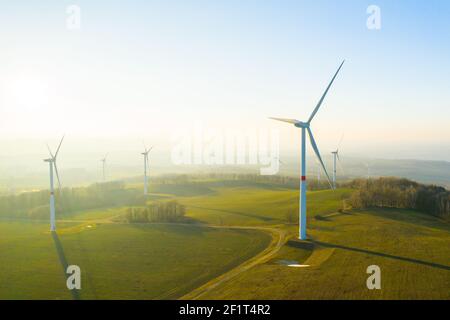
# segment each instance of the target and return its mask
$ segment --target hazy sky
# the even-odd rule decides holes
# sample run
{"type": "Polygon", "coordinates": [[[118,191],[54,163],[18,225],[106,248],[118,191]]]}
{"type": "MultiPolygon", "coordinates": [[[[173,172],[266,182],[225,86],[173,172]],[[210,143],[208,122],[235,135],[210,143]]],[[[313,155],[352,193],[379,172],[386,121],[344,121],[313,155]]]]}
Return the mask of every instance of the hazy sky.
{"type": "Polygon", "coordinates": [[[312,124],[321,152],[329,153],[344,132],[343,152],[380,157],[450,160],[450,18],[450,3],[446,1],[260,1],[253,0],[225,1],[91,1],[32,0],[10,1],[2,0],[0,14],[0,139],[2,153],[23,153],[26,146],[33,145],[45,155],[44,140],[55,145],[62,132],[68,135],[66,150],[81,150],[84,142],[110,140],[108,147],[89,146],[91,152],[102,154],[109,148],[128,150],[141,148],[143,140],[169,149],[171,132],[176,128],[188,130],[198,120],[206,127],[224,128],[274,128],[280,130],[283,149],[297,150],[299,130],[266,119],[271,116],[307,119],[340,62],[346,58],[346,63],[312,124]],[[381,30],[369,30],[366,25],[367,7],[373,3],[381,8],[381,30]],[[66,8],[73,3],[81,8],[81,30],[68,30],[66,8]]]}

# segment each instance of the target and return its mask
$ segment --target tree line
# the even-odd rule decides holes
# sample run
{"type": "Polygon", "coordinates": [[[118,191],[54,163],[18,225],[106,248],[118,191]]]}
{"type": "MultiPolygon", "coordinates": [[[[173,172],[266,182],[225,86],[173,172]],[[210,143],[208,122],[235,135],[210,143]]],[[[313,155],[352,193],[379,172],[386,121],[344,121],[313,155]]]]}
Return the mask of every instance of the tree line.
{"type": "MultiPolygon", "coordinates": [[[[216,181],[220,184],[227,185],[227,181],[231,182],[236,181],[255,183],[263,183],[281,186],[287,188],[299,188],[300,178],[298,177],[279,175],[266,175],[264,176],[259,174],[245,173],[203,173],[201,174],[167,174],[152,178],[152,182],[155,184],[165,185],[178,184],[187,184],[200,185],[211,184],[212,181],[216,181]]],[[[308,185],[308,190],[317,190],[330,189],[330,184],[324,179],[318,181],[315,177],[311,176],[307,183],[308,185]]]]}
{"type": "Polygon", "coordinates": [[[128,208],[125,214],[125,220],[130,223],[141,223],[164,222],[179,222],[184,220],[186,212],[186,207],[180,204],[176,201],[169,201],[167,202],[158,202],[149,204],[143,207],[132,207],[128,208]]]}
{"type": "Polygon", "coordinates": [[[450,220],[450,192],[443,187],[432,185],[424,185],[410,180],[391,177],[384,177],[376,179],[356,179],[346,185],[357,190],[350,197],[350,204],[356,208],[381,207],[385,207],[413,209],[439,217],[450,220]]]}
{"type": "MultiPolygon", "coordinates": [[[[56,209],[59,215],[69,215],[77,211],[83,210],[94,209],[111,206],[128,205],[139,205],[145,202],[144,195],[141,196],[141,190],[128,188],[121,181],[98,184],[94,184],[86,187],[65,188],[60,191],[55,190],[55,195],[56,209]]],[[[0,216],[5,217],[41,219],[48,218],[49,212],[49,190],[41,190],[43,191],[29,192],[13,195],[8,195],[0,196],[0,216]]]]}

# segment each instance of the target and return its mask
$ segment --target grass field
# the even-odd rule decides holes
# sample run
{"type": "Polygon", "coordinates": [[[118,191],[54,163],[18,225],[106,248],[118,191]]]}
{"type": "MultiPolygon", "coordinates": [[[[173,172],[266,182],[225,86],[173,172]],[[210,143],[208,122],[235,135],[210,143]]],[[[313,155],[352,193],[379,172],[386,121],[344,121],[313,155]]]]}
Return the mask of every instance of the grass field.
{"type": "Polygon", "coordinates": [[[108,208],[78,212],[65,222],[60,220],[58,226],[59,238],[53,239],[47,231],[48,224],[42,223],[0,221],[0,249],[2,261],[0,276],[0,299],[43,299],[113,299],[171,299],[178,298],[223,274],[261,252],[270,244],[273,234],[259,230],[230,229],[226,226],[268,228],[280,230],[287,235],[286,242],[266,261],[257,264],[209,290],[198,298],[205,299],[450,299],[450,227],[448,223],[414,211],[391,209],[352,210],[342,212],[343,200],[351,195],[352,189],[308,192],[308,233],[312,240],[305,242],[296,241],[298,225],[288,223],[286,213],[298,207],[298,191],[264,183],[254,183],[210,180],[185,191],[190,185],[157,187],[152,190],[152,199],[165,200],[175,199],[186,206],[192,225],[130,224],[112,223],[111,218],[122,214],[124,207],[108,208]],[[73,297],[65,288],[65,280],[61,263],[64,259],[68,264],[78,264],[82,270],[83,286],[79,296],[73,297]],[[381,267],[382,290],[368,290],[366,286],[366,267],[374,264],[381,267]],[[303,268],[288,267],[290,263],[310,265],[303,268]]]}
{"type": "MultiPolygon", "coordinates": [[[[188,216],[206,223],[232,225],[270,225],[283,224],[287,222],[286,215],[289,210],[298,210],[298,206],[299,200],[298,191],[289,189],[276,189],[278,190],[259,188],[239,187],[227,188],[227,187],[216,188],[216,193],[212,194],[186,198],[180,198],[179,201],[187,206],[188,210],[188,216]]],[[[334,192],[326,191],[309,192],[309,201],[307,206],[308,218],[310,219],[319,214],[333,213],[342,207],[342,199],[347,198],[351,191],[348,189],[342,189],[334,192]]]]}
{"type": "Polygon", "coordinates": [[[61,256],[70,264],[77,264],[82,269],[82,288],[79,299],[166,299],[175,298],[183,294],[256,254],[264,248],[270,239],[268,235],[257,231],[218,229],[195,226],[163,225],[124,225],[108,224],[96,225],[94,229],[77,232],[64,232],[74,227],[60,224],[59,239],[61,250],[56,249],[55,243],[47,229],[48,224],[17,222],[0,222],[0,250],[1,254],[0,291],[0,299],[72,299],[71,295],[65,287],[65,280],[62,266],[60,262],[61,256]]]}
{"type": "Polygon", "coordinates": [[[276,257],[269,262],[258,266],[210,292],[202,299],[427,299],[450,299],[450,230],[449,225],[415,212],[391,210],[367,210],[365,211],[353,211],[349,214],[335,215],[324,220],[312,220],[309,227],[309,232],[312,239],[309,246],[293,240],[289,241],[276,257]],[[378,265],[381,269],[382,290],[368,290],[366,286],[366,268],[370,265],[378,265]],[[284,259],[293,260],[309,265],[309,268],[291,268],[276,262],[284,259]]]}

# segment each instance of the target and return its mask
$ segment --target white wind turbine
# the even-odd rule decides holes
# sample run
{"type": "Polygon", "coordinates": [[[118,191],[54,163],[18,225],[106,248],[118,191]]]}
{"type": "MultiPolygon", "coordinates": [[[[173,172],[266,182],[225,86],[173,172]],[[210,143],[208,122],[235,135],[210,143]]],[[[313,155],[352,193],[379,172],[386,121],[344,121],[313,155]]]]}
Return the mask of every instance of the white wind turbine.
{"type": "Polygon", "coordinates": [[[103,182],[107,181],[106,180],[106,162],[108,154],[109,153],[105,154],[104,159],[103,157],[100,161],[102,162],[102,166],[103,182]]]}
{"type": "Polygon", "coordinates": [[[144,195],[147,195],[148,193],[148,181],[147,170],[149,170],[149,163],[148,156],[149,152],[153,149],[153,146],[149,149],[148,150],[144,144],[144,151],[145,152],[141,153],[144,157],[144,195]]]}
{"type": "Polygon", "coordinates": [[[320,162],[316,159],[317,171],[317,180],[318,186],[320,185],[321,175],[321,166],[320,162]]]}
{"type": "Polygon", "coordinates": [[[49,146],[47,145],[48,150],[50,155],[50,158],[46,159],[44,159],[44,161],[49,163],[50,177],[50,231],[53,231],[52,232],[56,230],[55,211],[55,205],[54,186],[53,171],[55,171],[58,182],[59,190],[61,190],[61,185],[58,171],[56,162],[59,151],[64,138],[64,136],[63,136],[54,155],[53,154],[49,146]]]}
{"type": "Polygon", "coordinates": [[[370,180],[370,164],[371,163],[367,162],[365,164],[367,168],[367,180],[370,180]]]}
{"type": "Polygon", "coordinates": [[[332,176],[333,188],[337,189],[336,188],[336,183],[337,177],[336,179],[337,167],[337,162],[339,162],[340,168],[342,172],[343,170],[339,156],[339,149],[344,135],[342,135],[340,141],[339,140],[338,146],[336,150],[331,152],[333,156],[333,178],[332,176]]]}
{"type": "Polygon", "coordinates": [[[301,129],[301,171],[299,217],[299,239],[304,240],[306,239],[306,138],[306,130],[308,133],[311,145],[322,167],[330,185],[332,187],[329,176],[324,165],[310,127],[311,122],[318,111],[325,97],[343,65],[345,61],[345,59],[339,67],[315,108],[306,123],[295,119],[273,118],[270,119],[286,122],[292,124],[296,127],[301,129]]]}

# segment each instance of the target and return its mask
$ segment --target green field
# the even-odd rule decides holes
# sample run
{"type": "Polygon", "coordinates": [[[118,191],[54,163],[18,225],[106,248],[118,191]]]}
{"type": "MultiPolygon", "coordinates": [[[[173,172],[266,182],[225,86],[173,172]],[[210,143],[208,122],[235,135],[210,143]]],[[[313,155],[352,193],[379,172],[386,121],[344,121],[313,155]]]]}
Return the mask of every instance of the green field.
{"type": "Polygon", "coordinates": [[[218,229],[196,226],[172,225],[133,225],[105,224],[97,225],[90,230],[78,231],[60,226],[59,242],[62,249],[58,249],[51,235],[47,232],[48,224],[17,222],[0,222],[0,248],[1,256],[0,289],[0,299],[68,299],[72,298],[65,286],[65,279],[60,259],[62,255],[67,263],[78,265],[82,271],[82,289],[78,298],[85,299],[169,299],[178,297],[213,277],[218,275],[256,254],[264,248],[270,239],[266,234],[257,231],[218,229]]]}
{"type": "Polygon", "coordinates": [[[200,297],[204,299],[432,299],[450,299],[450,227],[448,223],[427,215],[412,211],[396,209],[374,209],[361,211],[353,210],[342,213],[337,211],[342,208],[342,199],[349,195],[351,190],[322,191],[308,193],[308,232],[311,240],[307,245],[295,240],[297,227],[286,225],[284,212],[295,206],[298,199],[297,192],[292,190],[269,190],[238,188],[226,188],[213,195],[191,198],[181,201],[189,206],[191,216],[206,222],[215,223],[220,222],[233,225],[257,225],[274,224],[289,230],[291,238],[271,261],[257,266],[200,297]],[[382,290],[368,290],[366,286],[366,268],[373,264],[380,266],[382,273],[382,290]],[[308,264],[310,268],[293,268],[279,263],[285,260],[308,264]]]}
{"type": "Polygon", "coordinates": [[[291,241],[286,244],[286,252],[282,251],[268,263],[260,265],[241,275],[224,285],[216,288],[202,298],[223,299],[371,299],[450,299],[450,228],[446,225],[414,212],[386,210],[353,211],[349,214],[336,215],[325,220],[312,220],[309,229],[312,247],[303,246],[297,241],[291,241]],[[378,265],[381,269],[381,290],[368,290],[366,286],[366,268],[370,265],[378,265]],[[276,263],[283,259],[293,260],[309,265],[309,268],[292,268],[276,263]]]}
{"type": "Polygon", "coordinates": [[[296,241],[297,225],[288,222],[286,212],[298,209],[298,191],[265,183],[206,181],[190,188],[188,183],[181,186],[153,186],[151,199],[175,199],[186,206],[190,224],[136,224],[114,223],[125,208],[121,207],[81,211],[64,220],[59,220],[58,239],[53,239],[47,231],[48,224],[43,222],[0,221],[0,250],[1,254],[0,299],[176,299],[222,275],[246,261],[250,261],[272,243],[276,236],[266,228],[278,230],[287,236],[283,245],[266,261],[257,264],[210,289],[195,298],[208,299],[450,299],[450,224],[419,212],[395,209],[343,210],[343,200],[349,197],[353,190],[345,189],[308,192],[308,233],[312,240],[304,242],[296,241]],[[82,271],[82,289],[78,296],[71,296],[66,287],[61,261],[79,265],[82,271]],[[382,290],[368,290],[366,286],[366,267],[374,264],[381,267],[382,290]],[[289,267],[286,262],[310,265],[304,268],[289,267]],[[238,229],[238,227],[257,228],[262,230],[238,229]]]}
{"type": "MultiPolygon", "coordinates": [[[[217,188],[215,193],[211,195],[204,195],[186,198],[180,198],[179,201],[187,206],[189,216],[202,222],[214,224],[239,225],[274,225],[286,223],[286,213],[290,210],[298,210],[299,197],[297,190],[287,189],[257,188],[242,187],[224,188],[217,188]]],[[[322,214],[333,213],[342,207],[342,200],[348,196],[351,191],[347,189],[342,189],[334,192],[326,191],[319,191],[309,193],[311,201],[307,203],[308,216],[311,218],[318,214],[322,214]]]]}

